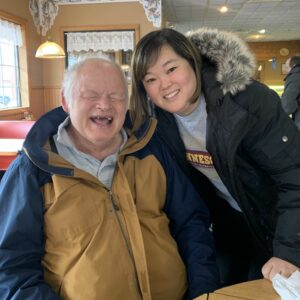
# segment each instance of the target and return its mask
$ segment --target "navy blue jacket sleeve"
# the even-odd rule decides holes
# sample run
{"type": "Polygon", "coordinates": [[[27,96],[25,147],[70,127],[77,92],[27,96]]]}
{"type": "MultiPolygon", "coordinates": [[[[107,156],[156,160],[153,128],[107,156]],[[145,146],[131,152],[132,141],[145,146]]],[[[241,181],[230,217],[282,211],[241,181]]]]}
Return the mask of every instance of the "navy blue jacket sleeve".
{"type": "Polygon", "coordinates": [[[172,159],[166,147],[157,139],[158,143],[155,147],[156,154],[163,166],[166,173],[167,183],[167,199],[165,207],[165,211],[170,220],[170,230],[177,243],[181,255],[187,268],[188,278],[188,299],[192,299],[202,294],[210,292],[220,288],[219,281],[219,274],[215,259],[215,253],[213,236],[209,229],[210,221],[208,209],[188,179],[177,165],[174,159],[172,159]]]}
{"type": "Polygon", "coordinates": [[[24,155],[20,155],[13,163],[4,175],[0,183],[0,300],[10,299],[17,300],[60,300],[59,296],[46,284],[43,278],[43,269],[41,262],[43,256],[44,250],[43,217],[43,201],[39,183],[37,176],[38,171],[24,155]]]}

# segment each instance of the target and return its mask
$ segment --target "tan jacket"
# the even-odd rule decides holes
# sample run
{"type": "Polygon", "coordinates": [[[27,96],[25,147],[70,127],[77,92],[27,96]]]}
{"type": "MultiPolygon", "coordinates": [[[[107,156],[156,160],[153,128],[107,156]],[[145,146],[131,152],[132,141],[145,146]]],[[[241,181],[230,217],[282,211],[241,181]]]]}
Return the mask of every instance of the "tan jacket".
{"type": "Polygon", "coordinates": [[[127,144],[119,156],[111,190],[109,190],[90,174],[75,168],[54,153],[49,154],[50,164],[66,168],[75,169],[72,177],[57,175],[52,176],[53,182],[44,186],[43,190],[46,210],[44,215],[46,240],[45,254],[43,260],[46,282],[64,299],[77,300],[141,300],[181,300],[186,290],[186,273],[184,264],[178,252],[176,243],[169,232],[169,221],[163,209],[166,197],[166,180],[164,171],[155,156],[147,156],[142,159],[132,156],[125,158],[125,155],[144,147],[153,132],[154,127],[141,142],[131,137],[127,144]]]}
{"type": "MultiPolygon", "coordinates": [[[[37,121],[27,136],[23,146],[23,150],[6,173],[0,184],[0,294],[3,299],[30,300],[164,300],[186,300],[214,290],[218,287],[218,274],[215,260],[212,235],[209,229],[210,220],[207,209],[191,184],[180,170],[155,132],[156,121],[148,121],[134,134],[128,133],[128,141],[118,157],[111,190],[109,190],[93,176],[82,170],[77,169],[58,155],[51,138],[68,115],[60,108],[55,108],[37,121]]],[[[131,128],[129,117],[125,123],[125,128],[131,128]]]]}

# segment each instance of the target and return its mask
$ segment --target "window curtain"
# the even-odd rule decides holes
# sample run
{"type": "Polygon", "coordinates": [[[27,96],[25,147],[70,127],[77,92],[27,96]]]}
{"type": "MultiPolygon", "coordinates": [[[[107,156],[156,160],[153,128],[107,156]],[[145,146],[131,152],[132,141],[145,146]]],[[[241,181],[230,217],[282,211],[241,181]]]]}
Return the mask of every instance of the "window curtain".
{"type": "Polygon", "coordinates": [[[58,13],[58,0],[29,0],[29,10],[33,18],[34,23],[37,28],[38,33],[44,36],[46,35],[47,31],[51,28],[58,13]]]}
{"type": "Polygon", "coordinates": [[[22,45],[22,37],[21,26],[5,20],[1,19],[0,20],[0,42],[6,43],[21,47],[22,45]]]}
{"type": "Polygon", "coordinates": [[[67,51],[68,53],[93,50],[95,52],[100,51],[108,51],[110,50],[115,51],[122,50],[126,51],[129,50],[133,50],[134,46],[134,31],[103,31],[99,32],[72,32],[66,33],[67,37],[67,51]]]}
{"type": "Polygon", "coordinates": [[[68,52],[68,66],[70,66],[82,59],[91,57],[93,58],[97,57],[102,58],[107,58],[113,61],[115,61],[115,57],[114,53],[110,53],[104,52],[100,50],[98,51],[94,51],[91,50],[87,51],[82,51],[76,52],[78,51],[68,52]]]}
{"type": "Polygon", "coordinates": [[[152,22],[155,27],[161,27],[161,21],[162,17],[161,15],[162,9],[162,5],[161,0],[139,0],[139,1],[143,6],[148,20],[152,22]]]}

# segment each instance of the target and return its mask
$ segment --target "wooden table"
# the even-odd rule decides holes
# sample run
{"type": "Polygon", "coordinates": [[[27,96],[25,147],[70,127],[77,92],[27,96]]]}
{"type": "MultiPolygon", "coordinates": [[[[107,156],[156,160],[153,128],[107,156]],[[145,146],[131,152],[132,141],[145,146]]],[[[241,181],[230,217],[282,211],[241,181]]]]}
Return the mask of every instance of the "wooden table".
{"type": "Polygon", "coordinates": [[[227,287],[217,290],[213,293],[206,295],[201,296],[196,298],[198,300],[280,300],[280,297],[273,288],[271,282],[265,279],[259,279],[261,280],[256,280],[238,284],[227,287]]]}

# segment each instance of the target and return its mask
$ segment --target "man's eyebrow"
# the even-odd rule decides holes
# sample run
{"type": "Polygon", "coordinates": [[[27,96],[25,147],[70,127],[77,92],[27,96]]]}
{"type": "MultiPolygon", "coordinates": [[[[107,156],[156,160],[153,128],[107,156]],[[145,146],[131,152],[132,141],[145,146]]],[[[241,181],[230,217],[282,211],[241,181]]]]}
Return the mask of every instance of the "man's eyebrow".
{"type": "Polygon", "coordinates": [[[95,91],[93,90],[84,90],[79,93],[82,95],[87,94],[91,94],[95,95],[99,94],[95,91]]]}
{"type": "Polygon", "coordinates": [[[111,95],[124,96],[125,94],[125,92],[110,92],[109,95],[111,95]]]}

